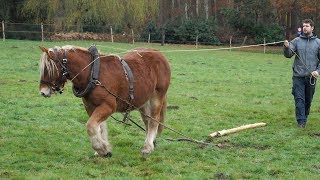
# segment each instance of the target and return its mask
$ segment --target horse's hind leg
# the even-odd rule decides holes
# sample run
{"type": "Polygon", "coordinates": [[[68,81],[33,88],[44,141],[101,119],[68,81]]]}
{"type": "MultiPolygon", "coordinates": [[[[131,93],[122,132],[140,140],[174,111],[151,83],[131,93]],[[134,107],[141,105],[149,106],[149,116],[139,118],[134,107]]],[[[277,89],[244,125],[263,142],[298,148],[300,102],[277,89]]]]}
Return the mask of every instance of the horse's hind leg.
{"type": "Polygon", "coordinates": [[[162,107],[162,103],[160,99],[156,96],[154,97],[153,97],[140,109],[141,111],[141,116],[146,125],[147,131],[146,137],[145,141],[144,146],[141,152],[143,156],[150,154],[154,149],[154,144],[156,137],[159,124],[158,122],[160,117],[160,112],[162,107]]]}
{"type": "Polygon", "coordinates": [[[111,113],[111,109],[107,107],[104,107],[100,106],[96,108],[95,108],[87,123],[87,131],[91,141],[93,149],[101,156],[104,156],[111,157],[112,153],[111,146],[108,141],[107,137],[106,126],[105,128],[106,124],[107,123],[103,122],[111,113]]]}

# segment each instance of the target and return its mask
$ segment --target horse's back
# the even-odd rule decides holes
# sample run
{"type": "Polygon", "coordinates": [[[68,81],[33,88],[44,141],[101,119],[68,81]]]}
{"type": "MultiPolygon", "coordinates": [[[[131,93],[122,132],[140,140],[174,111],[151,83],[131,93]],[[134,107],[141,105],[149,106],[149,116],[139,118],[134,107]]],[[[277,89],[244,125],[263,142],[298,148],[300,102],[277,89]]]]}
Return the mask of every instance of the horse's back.
{"type": "MultiPolygon", "coordinates": [[[[170,83],[171,74],[170,70],[170,66],[167,60],[161,52],[152,49],[142,48],[138,48],[120,57],[128,64],[133,75],[133,84],[134,98],[132,102],[135,107],[140,107],[148,101],[152,97],[156,95],[163,98],[166,94],[170,83]]],[[[120,60],[117,56],[107,56],[103,57],[102,56],[100,78],[101,83],[108,87],[110,91],[123,99],[129,98],[129,90],[130,80],[124,71],[125,68],[121,65],[120,60]]],[[[121,112],[126,110],[128,105],[124,102],[117,100],[117,111],[121,112]]],[[[102,99],[102,96],[106,93],[102,91],[99,95],[101,103],[105,101],[109,101],[110,96],[105,96],[106,99],[102,99]]]]}
{"type": "Polygon", "coordinates": [[[135,49],[129,53],[123,56],[124,60],[128,62],[129,66],[133,68],[133,71],[139,71],[134,74],[139,74],[144,73],[147,77],[145,78],[147,78],[153,75],[157,76],[157,81],[159,82],[164,81],[168,81],[168,84],[169,83],[171,75],[170,66],[168,61],[163,54],[159,51],[154,49],[144,48],[137,48],[135,49]]]}
{"type": "Polygon", "coordinates": [[[166,94],[167,90],[169,86],[171,75],[170,66],[168,61],[163,54],[159,51],[154,49],[142,48],[137,48],[129,53],[123,56],[123,58],[129,65],[133,72],[135,80],[135,89],[143,88],[144,90],[148,89],[152,93],[155,91],[159,91],[156,93],[166,94]]]}

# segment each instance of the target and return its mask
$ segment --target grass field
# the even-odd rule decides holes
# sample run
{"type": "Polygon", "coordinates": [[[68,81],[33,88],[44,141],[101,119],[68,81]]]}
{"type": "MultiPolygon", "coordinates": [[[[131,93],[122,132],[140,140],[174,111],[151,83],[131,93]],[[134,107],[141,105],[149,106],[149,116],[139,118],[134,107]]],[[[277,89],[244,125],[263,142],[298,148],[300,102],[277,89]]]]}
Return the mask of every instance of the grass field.
{"type": "MultiPolygon", "coordinates": [[[[168,109],[166,125],[197,140],[204,140],[212,132],[258,122],[266,122],[267,126],[243,131],[214,139],[212,142],[221,144],[221,148],[214,146],[201,147],[196,144],[188,142],[173,142],[165,139],[182,137],[166,128],[163,133],[157,140],[157,148],[147,159],[141,158],[140,151],[144,141],[144,132],[135,126],[125,126],[111,119],[108,121],[110,140],[113,146],[113,158],[93,157],[93,151],[86,132],[85,124],[88,118],[85,112],[80,99],[73,96],[70,83],[67,83],[64,94],[46,98],[39,96],[39,73],[38,66],[40,54],[39,45],[51,47],[69,44],[88,47],[93,43],[88,41],[60,42],[46,42],[7,40],[1,43],[0,57],[0,179],[79,179],[102,178],[193,179],[320,179],[320,119],[320,92],[316,92],[308,123],[306,129],[298,129],[294,117],[294,105],[291,93],[291,61],[279,54],[270,54],[230,51],[173,52],[173,50],[191,49],[191,47],[179,46],[164,46],[152,45],[152,47],[162,50],[170,62],[172,70],[172,79],[168,94],[168,105],[176,108],[168,109]]],[[[146,44],[127,44],[95,42],[100,50],[105,53],[121,53],[136,46],[151,46],[146,44]]],[[[135,121],[142,125],[137,112],[131,113],[135,121]]],[[[121,119],[121,113],[114,116],[121,119]]]]}

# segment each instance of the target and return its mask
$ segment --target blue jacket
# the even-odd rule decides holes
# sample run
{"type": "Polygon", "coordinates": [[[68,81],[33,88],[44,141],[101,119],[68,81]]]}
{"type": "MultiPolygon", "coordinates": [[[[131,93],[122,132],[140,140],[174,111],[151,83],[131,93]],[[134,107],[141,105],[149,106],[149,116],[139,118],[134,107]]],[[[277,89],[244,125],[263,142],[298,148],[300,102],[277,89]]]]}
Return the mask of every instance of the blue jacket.
{"type": "Polygon", "coordinates": [[[303,77],[310,76],[311,72],[317,70],[320,75],[319,59],[320,61],[320,39],[318,39],[316,35],[310,36],[312,37],[307,37],[302,34],[300,37],[297,37],[290,42],[290,48],[288,48],[284,47],[284,56],[288,58],[291,58],[294,54],[295,56],[294,51],[297,55],[295,57],[294,62],[292,66],[293,70],[293,76],[299,77],[303,77]]]}

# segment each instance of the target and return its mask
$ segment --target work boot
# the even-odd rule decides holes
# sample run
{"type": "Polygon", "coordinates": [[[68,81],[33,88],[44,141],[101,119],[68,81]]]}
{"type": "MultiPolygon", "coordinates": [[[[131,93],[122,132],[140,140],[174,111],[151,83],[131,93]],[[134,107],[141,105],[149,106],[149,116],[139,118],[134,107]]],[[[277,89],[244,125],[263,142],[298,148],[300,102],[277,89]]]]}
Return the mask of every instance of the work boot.
{"type": "Polygon", "coordinates": [[[305,128],[306,124],[307,123],[298,123],[298,128],[305,128]]]}

